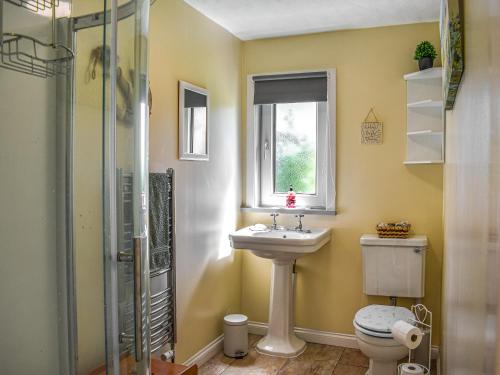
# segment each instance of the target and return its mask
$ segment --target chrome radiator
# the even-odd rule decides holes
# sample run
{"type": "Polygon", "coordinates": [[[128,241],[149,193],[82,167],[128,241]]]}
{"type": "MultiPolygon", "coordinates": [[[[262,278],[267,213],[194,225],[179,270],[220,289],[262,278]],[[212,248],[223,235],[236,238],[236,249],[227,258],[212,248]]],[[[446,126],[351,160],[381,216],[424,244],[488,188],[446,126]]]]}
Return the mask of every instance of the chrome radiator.
{"type": "Polygon", "coordinates": [[[174,173],[173,169],[168,169],[166,173],[149,173],[149,231],[151,299],[151,350],[154,354],[168,344],[170,351],[174,349],[176,335],[175,304],[175,224],[174,220],[175,214],[174,196],[175,186],[174,173]]]}
{"type": "MultiPolygon", "coordinates": [[[[149,173],[149,231],[151,310],[151,336],[151,353],[168,350],[173,351],[176,340],[175,297],[175,235],[174,208],[174,169],[168,169],[166,173],[149,173]]],[[[133,225],[133,203],[132,199],[133,175],[118,169],[117,176],[118,199],[117,204],[118,236],[118,251],[128,252],[132,251],[133,225]]],[[[118,312],[119,316],[120,331],[131,336],[134,332],[133,281],[133,263],[120,262],[118,275],[120,287],[118,312]]],[[[125,341],[120,344],[120,353],[133,350],[133,342],[125,341]]]]}

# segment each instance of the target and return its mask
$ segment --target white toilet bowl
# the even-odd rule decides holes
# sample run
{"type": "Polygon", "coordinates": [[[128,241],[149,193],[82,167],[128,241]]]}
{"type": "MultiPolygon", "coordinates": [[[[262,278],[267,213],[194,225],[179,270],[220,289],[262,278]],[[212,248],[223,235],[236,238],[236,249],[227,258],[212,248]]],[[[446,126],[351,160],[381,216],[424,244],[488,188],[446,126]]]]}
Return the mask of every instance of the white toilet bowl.
{"type": "Polygon", "coordinates": [[[359,348],[370,360],[369,369],[366,375],[397,375],[398,360],[404,358],[408,353],[408,349],[404,346],[395,341],[392,337],[391,328],[395,321],[400,320],[406,321],[410,318],[414,318],[414,315],[407,308],[379,305],[370,305],[359,310],[356,314],[353,323],[359,348]]]}
{"type": "Polygon", "coordinates": [[[367,375],[397,375],[397,370],[398,360],[404,358],[408,353],[408,349],[391,338],[380,338],[367,335],[356,329],[355,332],[360,350],[370,359],[367,375]]]}

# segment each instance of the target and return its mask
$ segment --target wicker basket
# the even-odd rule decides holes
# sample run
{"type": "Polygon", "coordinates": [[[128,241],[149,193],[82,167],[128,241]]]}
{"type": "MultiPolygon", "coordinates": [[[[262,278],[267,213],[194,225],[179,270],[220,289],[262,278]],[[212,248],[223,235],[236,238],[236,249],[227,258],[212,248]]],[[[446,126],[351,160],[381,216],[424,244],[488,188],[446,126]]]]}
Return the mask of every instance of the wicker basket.
{"type": "Polygon", "coordinates": [[[408,238],[410,233],[411,226],[408,222],[390,223],[386,223],[380,222],[382,223],[377,224],[376,228],[378,233],[379,238],[408,238]]]}

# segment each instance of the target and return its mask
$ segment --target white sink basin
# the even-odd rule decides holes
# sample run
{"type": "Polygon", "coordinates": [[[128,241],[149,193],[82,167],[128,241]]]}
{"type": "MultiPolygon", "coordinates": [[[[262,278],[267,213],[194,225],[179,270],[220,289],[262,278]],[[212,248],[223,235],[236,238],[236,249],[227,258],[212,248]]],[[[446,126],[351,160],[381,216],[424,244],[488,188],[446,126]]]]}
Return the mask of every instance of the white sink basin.
{"type": "Polygon", "coordinates": [[[248,250],[260,257],[273,260],[270,296],[269,325],[267,335],[259,341],[256,347],[258,352],[269,355],[285,357],[294,357],[300,355],[305,350],[305,342],[297,337],[294,332],[294,290],[292,273],[294,260],[300,257],[315,252],[330,241],[330,229],[315,228],[302,232],[290,230],[274,230],[256,231],[246,227],[230,234],[229,239],[233,248],[248,250]]]}
{"type": "Polygon", "coordinates": [[[238,249],[246,249],[251,251],[256,255],[260,257],[271,259],[293,260],[299,257],[316,251],[330,241],[330,229],[319,228],[315,228],[302,232],[291,230],[278,230],[256,231],[249,229],[252,227],[246,227],[230,234],[229,236],[232,247],[238,249]]]}

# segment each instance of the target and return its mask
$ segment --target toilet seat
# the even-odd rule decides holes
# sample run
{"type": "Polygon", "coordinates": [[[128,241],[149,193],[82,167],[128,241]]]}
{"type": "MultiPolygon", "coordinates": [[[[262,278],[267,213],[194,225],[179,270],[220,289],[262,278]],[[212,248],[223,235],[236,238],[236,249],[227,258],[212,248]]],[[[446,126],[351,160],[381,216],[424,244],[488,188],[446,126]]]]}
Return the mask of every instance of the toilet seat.
{"type": "Polygon", "coordinates": [[[415,319],[414,315],[411,311],[404,307],[380,305],[369,305],[359,310],[355,315],[353,322],[354,327],[364,334],[375,337],[382,338],[392,339],[391,327],[398,320],[408,321],[410,319],[415,319]]]}
{"type": "Polygon", "coordinates": [[[387,339],[392,339],[392,334],[390,333],[384,333],[373,331],[368,330],[360,326],[354,321],[353,320],[353,324],[355,328],[366,335],[373,337],[387,339]]]}

